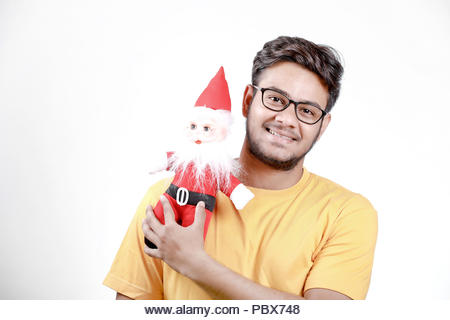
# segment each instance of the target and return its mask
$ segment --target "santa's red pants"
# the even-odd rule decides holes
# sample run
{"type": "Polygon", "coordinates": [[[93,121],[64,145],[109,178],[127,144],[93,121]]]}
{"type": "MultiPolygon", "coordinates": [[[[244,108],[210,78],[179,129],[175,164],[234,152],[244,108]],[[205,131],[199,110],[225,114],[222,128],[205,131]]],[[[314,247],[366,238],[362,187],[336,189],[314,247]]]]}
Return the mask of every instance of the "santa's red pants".
{"type": "MultiPolygon", "coordinates": [[[[177,201],[168,194],[164,192],[164,196],[168,199],[171,206],[175,215],[175,221],[179,224],[184,227],[190,226],[194,222],[195,214],[195,206],[188,204],[181,206],[177,203],[177,201]]],[[[153,210],[155,215],[162,224],[164,224],[164,212],[163,207],[161,201],[158,202],[153,210]]],[[[204,227],[204,234],[203,236],[205,240],[210,221],[212,216],[212,212],[205,208],[206,217],[204,227]]]]}

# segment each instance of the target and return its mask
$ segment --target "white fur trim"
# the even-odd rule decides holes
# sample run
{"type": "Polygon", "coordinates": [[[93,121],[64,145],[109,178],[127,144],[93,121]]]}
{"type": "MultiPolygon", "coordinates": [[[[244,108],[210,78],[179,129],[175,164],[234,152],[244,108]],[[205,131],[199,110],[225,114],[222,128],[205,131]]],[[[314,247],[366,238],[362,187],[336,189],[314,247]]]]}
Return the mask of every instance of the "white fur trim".
{"type": "Polygon", "coordinates": [[[155,155],[153,155],[150,161],[150,164],[148,169],[150,174],[153,174],[167,169],[168,163],[167,154],[165,153],[158,153],[155,155]]]}
{"type": "Polygon", "coordinates": [[[246,205],[254,196],[254,194],[246,187],[241,183],[234,189],[230,196],[230,198],[234,204],[237,209],[239,210],[243,209],[246,205]]]}

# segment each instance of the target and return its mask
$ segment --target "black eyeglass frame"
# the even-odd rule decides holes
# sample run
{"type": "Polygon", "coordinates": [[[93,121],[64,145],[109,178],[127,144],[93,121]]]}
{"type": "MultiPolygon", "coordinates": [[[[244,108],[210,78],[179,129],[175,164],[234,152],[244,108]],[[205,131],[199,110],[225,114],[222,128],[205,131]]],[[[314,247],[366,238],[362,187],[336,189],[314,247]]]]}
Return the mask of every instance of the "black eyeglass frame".
{"type": "Polygon", "coordinates": [[[294,108],[297,119],[301,122],[306,124],[313,125],[315,124],[324,118],[328,113],[329,112],[324,111],[321,107],[316,104],[312,102],[301,101],[297,102],[289,98],[283,93],[273,88],[261,88],[251,84],[252,87],[256,89],[261,91],[261,99],[263,106],[270,110],[278,112],[284,111],[286,109],[291,105],[291,102],[294,106],[294,108]],[[288,101],[288,102],[283,108],[279,110],[273,109],[265,105],[263,97],[264,97],[264,92],[268,90],[271,90],[276,92],[284,96],[288,101]],[[319,119],[312,123],[306,122],[305,121],[300,119],[298,114],[297,111],[297,106],[300,104],[307,104],[319,109],[322,113],[321,117],[319,117],[319,119]]]}

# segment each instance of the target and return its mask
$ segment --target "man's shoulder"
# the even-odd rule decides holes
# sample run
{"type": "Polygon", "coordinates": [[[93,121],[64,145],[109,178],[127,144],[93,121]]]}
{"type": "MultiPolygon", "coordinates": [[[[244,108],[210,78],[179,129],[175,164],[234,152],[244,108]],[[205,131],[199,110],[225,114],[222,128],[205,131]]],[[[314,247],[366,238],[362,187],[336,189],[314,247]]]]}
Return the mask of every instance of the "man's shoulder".
{"type": "Polygon", "coordinates": [[[159,179],[155,179],[147,190],[145,196],[146,200],[150,200],[156,197],[157,198],[167,190],[167,189],[170,185],[174,177],[173,176],[169,176],[169,177],[166,176],[162,178],[160,176],[159,179]]]}
{"type": "Polygon", "coordinates": [[[359,193],[351,190],[344,186],[329,179],[314,173],[309,172],[310,176],[310,180],[309,187],[321,197],[328,198],[329,201],[342,203],[340,204],[344,205],[348,205],[350,204],[354,205],[372,207],[371,203],[366,197],[359,193]]]}
{"type": "Polygon", "coordinates": [[[364,196],[359,193],[353,192],[339,184],[321,176],[311,173],[310,184],[314,190],[312,191],[315,203],[319,203],[323,205],[328,218],[332,223],[333,228],[340,228],[344,233],[354,229],[356,227],[360,230],[364,230],[366,235],[371,234],[376,238],[378,214],[371,202],[364,196]]]}
{"type": "Polygon", "coordinates": [[[320,188],[319,189],[325,193],[330,193],[337,192],[341,194],[345,194],[351,196],[355,194],[357,194],[356,193],[336,182],[315,173],[307,171],[310,177],[309,179],[311,185],[316,189],[320,188]]]}

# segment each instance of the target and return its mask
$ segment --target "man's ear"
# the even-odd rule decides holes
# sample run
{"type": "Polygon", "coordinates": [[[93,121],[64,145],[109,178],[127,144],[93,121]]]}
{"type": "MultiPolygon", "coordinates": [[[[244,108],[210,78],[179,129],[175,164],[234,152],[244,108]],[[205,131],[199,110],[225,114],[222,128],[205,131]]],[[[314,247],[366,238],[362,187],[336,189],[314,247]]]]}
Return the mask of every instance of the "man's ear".
{"type": "Polygon", "coordinates": [[[242,113],[245,118],[247,118],[248,112],[253,99],[254,89],[251,85],[247,85],[244,92],[242,107],[242,113]]]}
{"type": "Polygon", "coordinates": [[[324,118],[322,121],[322,125],[320,131],[320,132],[316,141],[318,141],[321,137],[322,135],[325,131],[327,127],[331,120],[331,114],[328,113],[324,118]]]}

